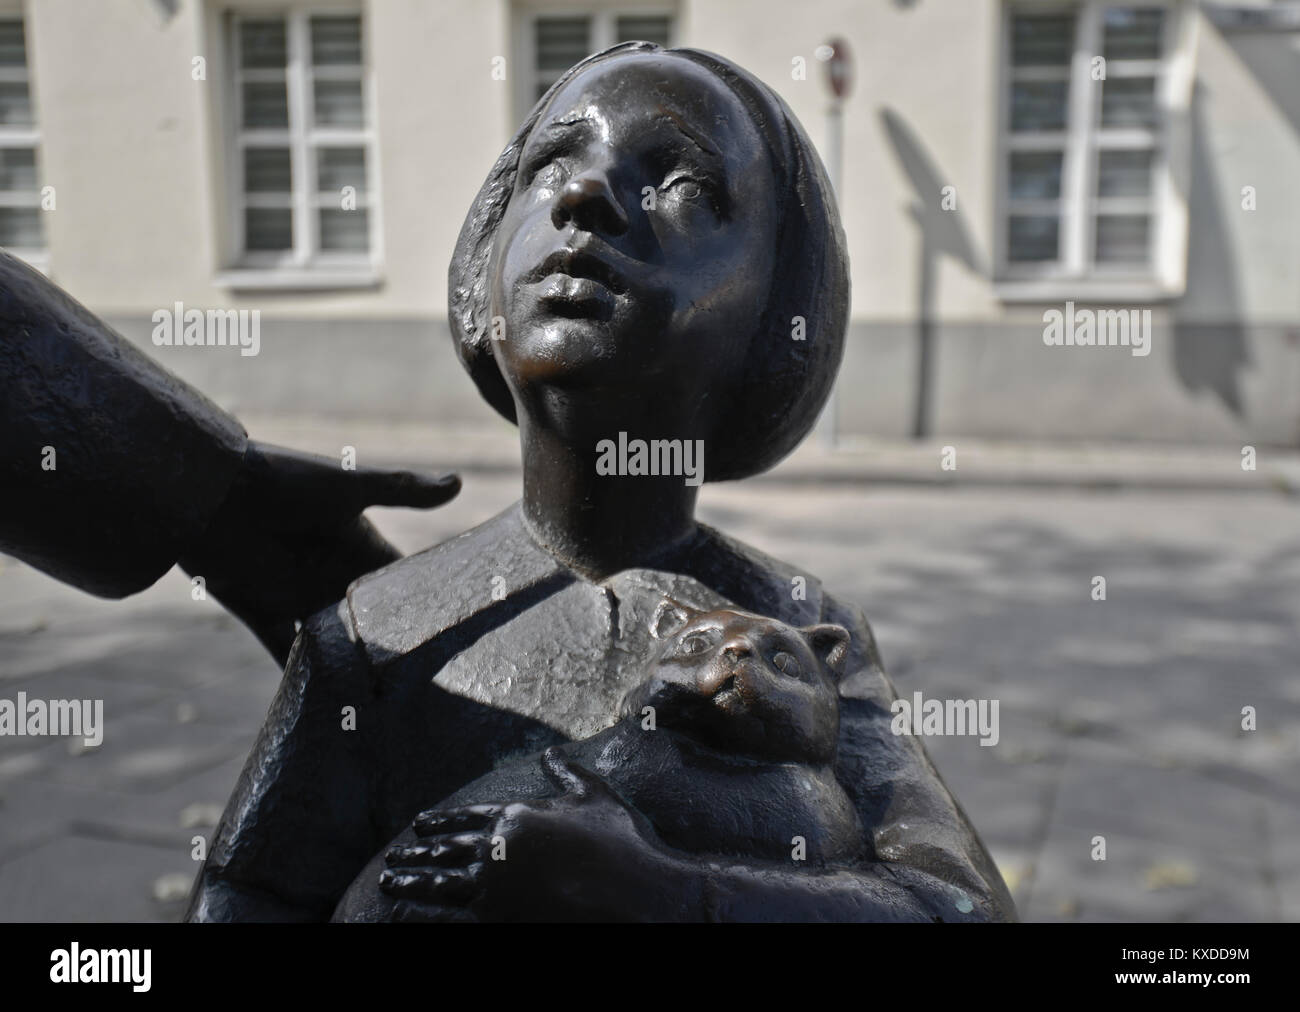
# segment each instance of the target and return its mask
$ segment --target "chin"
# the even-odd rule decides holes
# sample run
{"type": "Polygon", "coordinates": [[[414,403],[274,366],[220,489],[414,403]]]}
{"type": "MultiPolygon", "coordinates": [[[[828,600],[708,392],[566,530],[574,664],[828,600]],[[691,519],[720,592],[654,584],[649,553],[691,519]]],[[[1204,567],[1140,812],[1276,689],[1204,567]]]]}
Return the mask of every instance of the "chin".
{"type": "Polygon", "coordinates": [[[613,360],[604,329],[609,325],[590,321],[565,320],[561,325],[548,325],[543,332],[534,332],[510,353],[508,368],[522,386],[603,386],[627,370],[613,360]]]}
{"type": "Polygon", "coordinates": [[[584,372],[592,368],[608,371],[611,367],[626,370],[635,367],[633,363],[622,361],[620,351],[628,345],[623,339],[623,330],[618,319],[574,318],[552,316],[530,322],[525,338],[516,346],[511,357],[517,368],[527,370],[532,376],[546,371],[560,376],[575,371],[584,372]]]}

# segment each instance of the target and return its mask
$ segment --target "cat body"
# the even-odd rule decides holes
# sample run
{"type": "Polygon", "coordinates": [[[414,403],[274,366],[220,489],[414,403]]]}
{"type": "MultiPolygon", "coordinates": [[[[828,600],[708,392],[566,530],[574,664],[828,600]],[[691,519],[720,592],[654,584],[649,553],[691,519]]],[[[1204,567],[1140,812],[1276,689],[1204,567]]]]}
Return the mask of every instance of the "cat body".
{"type": "MultiPolygon", "coordinates": [[[[848,645],[848,634],[841,626],[821,625],[799,629],[770,618],[732,610],[698,612],[667,600],[657,612],[651,629],[662,644],[648,666],[647,677],[625,696],[618,723],[590,737],[549,750],[595,774],[647,819],[664,845],[697,854],[822,865],[856,857],[865,845],[857,810],[833,773],[839,728],[838,685],[848,645]]],[[[500,765],[437,804],[437,808],[555,798],[560,792],[537,755],[500,765]]],[[[377,855],[357,878],[336,911],[335,920],[385,920],[393,904],[377,887],[387,850],[377,855]]],[[[388,848],[418,844],[416,832],[408,827],[388,848]]]]}

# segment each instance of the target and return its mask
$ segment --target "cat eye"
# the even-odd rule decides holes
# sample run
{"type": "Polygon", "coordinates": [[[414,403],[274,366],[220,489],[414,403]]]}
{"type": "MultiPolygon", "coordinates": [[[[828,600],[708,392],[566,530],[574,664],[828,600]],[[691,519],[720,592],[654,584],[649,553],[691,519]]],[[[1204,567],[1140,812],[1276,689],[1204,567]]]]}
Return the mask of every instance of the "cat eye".
{"type": "Polygon", "coordinates": [[[678,652],[685,656],[696,656],[709,649],[712,639],[708,634],[701,632],[696,632],[687,636],[681,641],[678,652]]]}
{"type": "Polygon", "coordinates": [[[789,677],[800,678],[802,673],[798,659],[789,653],[782,651],[776,653],[772,659],[773,666],[789,677]]]}

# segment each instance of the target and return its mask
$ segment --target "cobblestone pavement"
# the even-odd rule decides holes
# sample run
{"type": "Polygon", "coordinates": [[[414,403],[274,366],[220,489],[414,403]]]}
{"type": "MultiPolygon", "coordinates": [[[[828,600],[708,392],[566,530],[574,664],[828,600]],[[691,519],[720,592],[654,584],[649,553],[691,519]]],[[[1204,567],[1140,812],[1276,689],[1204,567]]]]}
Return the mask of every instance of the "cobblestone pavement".
{"type": "MultiPolygon", "coordinates": [[[[900,694],[999,700],[1000,742],[983,748],[976,738],[931,738],[929,752],[1003,868],[1024,920],[1300,920],[1300,502],[1280,493],[873,485],[800,482],[706,487],[701,518],[821,578],[828,586],[864,605],[900,694]],[[1242,731],[1242,707],[1256,707],[1258,730],[1242,731]],[[1096,575],[1107,578],[1107,600],[1090,599],[1096,575]],[[1106,860],[1092,859],[1097,836],[1105,838],[1106,860]]],[[[193,602],[185,576],[175,570],[145,593],[119,603],[96,600],[0,556],[0,697],[104,699],[106,732],[102,746],[87,750],[64,739],[0,737],[0,920],[173,920],[180,916],[195,870],[191,840],[212,831],[275,690],[279,672],[252,636],[211,601],[193,602]]],[[[432,515],[374,510],[375,520],[402,549],[413,552],[487,518],[517,497],[517,476],[496,472],[467,475],[462,498],[432,515]]]]}

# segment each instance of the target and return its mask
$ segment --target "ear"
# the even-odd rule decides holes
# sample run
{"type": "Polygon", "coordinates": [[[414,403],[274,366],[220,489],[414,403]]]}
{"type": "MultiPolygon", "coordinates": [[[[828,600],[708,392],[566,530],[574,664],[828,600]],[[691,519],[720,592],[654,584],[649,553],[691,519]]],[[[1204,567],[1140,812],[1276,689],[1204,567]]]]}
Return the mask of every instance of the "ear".
{"type": "Polygon", "coordinates": [[[649,625],[651,635],[656,639],[663,639],[674,635],[698,614],[695,610],[670,598],[664,598],[656,608],[649,625]]]}
{"type": "Polygon", "coordinates": [[[832,624],[820,624],[803,630],[809,644],[814,652],[826,665],[830,672],[837,683],[843,675],[850,642],[850,634],[843,626],[832,624]]]}

